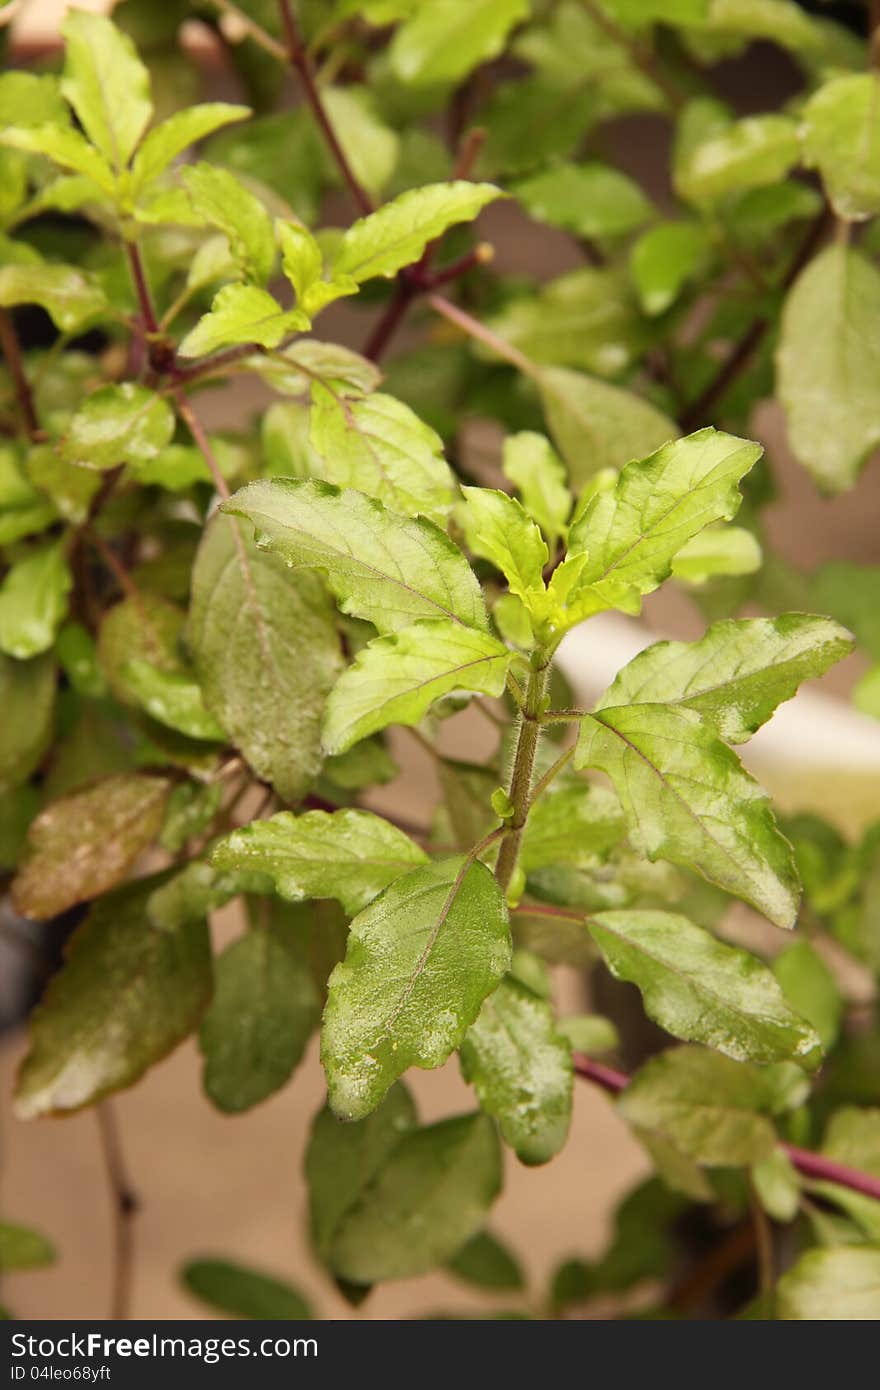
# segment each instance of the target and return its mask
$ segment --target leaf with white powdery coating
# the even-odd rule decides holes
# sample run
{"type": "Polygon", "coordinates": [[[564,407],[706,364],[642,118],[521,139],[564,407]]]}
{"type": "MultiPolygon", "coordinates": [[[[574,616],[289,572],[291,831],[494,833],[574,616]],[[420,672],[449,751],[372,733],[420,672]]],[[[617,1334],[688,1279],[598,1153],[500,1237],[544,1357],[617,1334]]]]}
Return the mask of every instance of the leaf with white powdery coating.
{"type": "Polygon", "coordinates": [[[449,227],[457,223],[471,221],[486,204],[502,196],[501,190],[490,184],[463,180],[411,189],[384,205],[377,211],[355,222],[344,234],[332,274],[350,277],[359,283],[378,276],[389,277],[401,269],[418,261],[428,243],[439,237],[449,227]]]}
{"type": "Polygon", "coordinates": [[[128,462],[145,462],[156,458],[170,441],[175,427],[174,414],[168,402],[156,393],[132,382],[103,386],[87,396],[71,420],[61,448],[62,457],[72,464],[103,471],[128,462]]]}
{"type": "Polygon", "coordinates": [[[337,754],[345,751],[361,739],[391,724],[417,725],[435,700],[458,691],[497,696],[502,695],[512,652],[491,635],[446,619],[418,621],[398,632],[375,638],[364,647],[339,679],[328,699],[321,735],[326,752],[337,754]]]}
{"type": "Polygon", "coordinates": [[[765,793],[744,769],[735,754],[695,712],[655,703],[605,708],[583,719],[575,759],[577,767],[591,766],[609,774],[620,798],[634,845],[651,860],[662,858],[692,869],[753,906],[779,927],[794,927],[800,893],[791,848],[777,828],[765,793]]]}
{"type": "Polygon", "coordinates": [[[0,307],[10,307],[22,304],[38,304],[45,309],[57,328],[68,334],[74,333],[108,310],[107,299],[97,283],[85,272],[75,267],[57,264],[10,264],[0,268],[0,307]]]}
{"type": "Polygon", "coordinates": [[[806,1063],[819,1061],[821,1042],[814,1029],[792,1010],[771,970],[744,950],[726,945],[681,915],[666,912],[622,910],[602,913],[589,918],[588,927],[614,977],[635,984],[642,993],[645,1010],[664,1030],[681,1040],[705,1044],[734,1059],[765,1063],[793,1059],[806,1063]]]}
{"type": "Polygon", "coordinates": [[[361,493],[310,480],[275,479],[249,483],[223,505],[223,510],[248,519],[254,525],[258,545],[272,550],[289,565],[322,569],[343,611],[372,622],[380,632],[394,632],[421,618],[448,618],[485,631],[487,620],[479,585],[463,554],[443,532],[426,519],[411,520],[397,515],[361,493]]]}
{"type": "Polygon", "coordinates": [[[776,1316],[778,1320],[877,1320],[880,1315],[880,1248],[848,1246],[811,1249],[780,1279],[776,1292],[776,1316]]]}
{"type": "Polygon", "coordinates": [[[0,586],[0,649],[18,659],[27,659],[41,654],[51,647],[68,610],[67,596],[74,582],[65,557],[63,543],[56,543],[32,551],[12,566],[0,586]]]}
{"type": "Polygon", "coordinates": [[[218,842],[211,854],[211,863],[224,870],[251,870],[269,875],[279,895],[292,901],[314,898],[336,898],[350,917],[356,915],[392,881],[416,865],[428,862],[424,851],[402,831],[373,812],[347,808],[333,812],[311,811],[297,817],[287,811],[239,828],[218,842]]]}
{"type": "Polygon", "coordinates": [[[393,1081],[412,1065],[430,1069],[441,1065],[462,1040],[486,996],[496,987],[510,964],[511,947],[506,904],[494,878],[486,866],[462,855],[411,870],[398,879],[351,923],[346,957],[331,974],[322,1032],[322,1060],[327,1074],[330,1105],[342,1118],[359,1119],[375,1108],[393,1081]]]}
{"type": "Polygon", "coordinates": [[[653,644],[624,666],[599,702],[598,709],[624,704],[661,703],[694,709],[729,743],[743,743],[769,719],[779,704],[793,697],[802,681],[820,676],[852,650],[852,638],[840,625],[825,617],[794,613],[771,619],[729,619],[715,623],[697,643],[667,642],[653,644]]]}

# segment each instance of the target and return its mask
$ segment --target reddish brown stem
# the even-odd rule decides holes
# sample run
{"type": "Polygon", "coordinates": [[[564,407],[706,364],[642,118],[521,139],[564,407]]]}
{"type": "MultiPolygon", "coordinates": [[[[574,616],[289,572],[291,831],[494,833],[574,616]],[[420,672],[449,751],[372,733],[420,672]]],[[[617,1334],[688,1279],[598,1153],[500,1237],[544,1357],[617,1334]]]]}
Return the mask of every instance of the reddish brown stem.
{"type": "Polygon", "coordinates": [[[146,276],[145,269],[139,248],[135,243],[126,240],[124,244],[130,272],[138,303],[140,316],[144,331],[149,335],[159,334],[160,330],[146,276]]]}
{"type": "Polygon", "coordinates": [[[0,346],[9,370],[18,407],[28,434],[32,440],[38,440],[41,436],[30,385],[25,372],[19,341],[12,318],[4,307],[0,311],[0,346]]]}
{"type": "Polygon", "coordinates": [[[204,459],[211,474],[217,492],[224,501],[229,499],[231,493],[214,454],[207,435],[201,422],[195,413],[189,401],[182,390],[177,389],[172,392],[179,413],[204,459]]]}
{"type": "Polygon", "coordinates": [[[123,1320],[129,1318],[134,1255],[134,1239],[133,1222],[139,1207],[139,1201],[131,1186],[126,1167],[114,1111],[106,1100],[95,1108],[112,1207],[113,1233],[113,1255],[111,1267],[111,1290],[109,1316],[111,1320],[123,1320]]]}

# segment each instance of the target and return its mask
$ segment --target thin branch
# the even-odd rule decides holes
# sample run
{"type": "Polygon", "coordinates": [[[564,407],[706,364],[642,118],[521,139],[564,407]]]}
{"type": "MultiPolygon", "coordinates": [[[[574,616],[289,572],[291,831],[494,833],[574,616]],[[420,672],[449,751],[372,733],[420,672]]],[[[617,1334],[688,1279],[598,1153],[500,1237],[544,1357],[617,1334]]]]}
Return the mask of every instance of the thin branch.
{"type": "Polygon", "coordinates": [[[575,753],[575,747],[573,743],[561,754],[535,784],[532,790],[530,804],[534,804],[560,772],[565,768],[575,753]]]}
{"type": "Polygon", "coordinates": [[[535,758],[541,731],[538,716],[548,680],[548,669],[544,666],[530,672],[526,693],[526,700],[519,729],[509,791],[513,813],[506,827],[494,874],[502,892],[507,893],[517,867],[523,832],[529,813],[535,758]]]}
{"type": "Polygon", "coordinates": [[[81,533],[98,552],[106,565],[113,575],[125,595],[140,605],[142,601],[142,597],[133,579],[125,568],[112,548],[104,539],[97,530],[90,526],[82,527],[81,533]]]}
{"type": "Polygon", "coordinates": [[[208,0],[216,8],[236,21],[244,32],[261,48],[279,61],[286,64],[288,60],[288,54],[283,44],[266,30],[249,15],[229,0],[208,0]]]}
{"type": "Polygon", "coordinates": [[[111,1291],[109,1316],[112,1321],[129,1319],[134,1255],[134,1237],[133,1222],[140,1205],[129,1179],[115,1115],[110,1102],[105,1100],[95,1108],[112,1209],[113,1233],[113,1252],[111,1270],[111,1291]]]}
{"type": "Polygon", "coordinates": [[[487,138],[487,130],[482,127],[472,127],[464,135],[460,142],[451,176],[453,180],[461,180],[470,178],[473,168],[487,138]]]}
{"type": "Polygon", "coordinates": [[[750,1181],[750,1199],[752,1219],[754,1228],[758,1273],[758,1285],[765,1315],[772,1316],[772,1307],[775,1282],[775,1260],[772,1228],[753,1181],[750,1181]]]}
{"type": "Polygon", "coordinates": [[[228,485],[221,471],[203,426],[194,411],[190,402],[181,389],[175,389],[172,393],[179,413],[204,459],[210,471],[216,491],[225,502],[231,495],[228,485]]]}
{"type": "Polygon", "coordinates": [[[124,244],[130,272],[138,303],[141,322],[147,335],[158,335],[160,330],[153,303],[140,250],[136,243],[126,240],[124,244]]]}
{"type": "Polygon", "coordinates": [[[428,301],[434,310],[469,336],[481,342],[499,356],[523,373],[535,379],[541,378],[538,367],[514,346],[502,339],[459,306],[437,293],[429,293],[428,301]]]}
{"type": "Polygon", "coordinates": [[[24,368],[20,346],[12,317],[5,308],[0,308],[0,348],[6,361],[12,381],[17,404],[28,434],[32,441],[37,441],[42,437],[35,409],[32,392],[24,368]]]}

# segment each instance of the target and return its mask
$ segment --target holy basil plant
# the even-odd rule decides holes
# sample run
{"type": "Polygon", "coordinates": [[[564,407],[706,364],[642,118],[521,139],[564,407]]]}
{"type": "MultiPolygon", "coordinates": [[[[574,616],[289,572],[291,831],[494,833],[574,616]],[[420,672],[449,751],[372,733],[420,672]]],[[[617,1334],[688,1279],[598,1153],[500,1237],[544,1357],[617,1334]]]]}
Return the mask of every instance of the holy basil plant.
{"type": "MultiPolygon", "coordinates": [[[[737,751],[806,682],[859,646],[880,663],[880,571],[846,556],[804,576],[769,551],[765,524],[781,430],[753,407],[775,396],[793,455],[825,494],[852,489],[880,433],[880,79],[877,40],[784,0],[334,0],[330,3],[123,0],[111,19],[71,10],[57,55],[0,77],[0,556],[0,848],[13,916],[56,925],[68,943],[34,1013],[13,1104],[26,1120],[97,1107],[111,1159],[120,1144],[107,1100],[194,1035],[211,1103],[238,1115],[290,1084],[316,1032],[327,1090],[303,1159],[314,1257],[353,1304],[378,1283],[441,1269],[533,1317],[619,1306],[662,1316],[880,1318],[880,1032],[880,838],[876,824],[853,841],[810,813],[780,819],[737,751]],[[548,1163],[566,1144],[577,1077],[605,1087],[657,1172],[624,1199],[606,1253],[590,1261],[563,1249],[549,1290],[527,1295],[521,1264],[488,1229],[509,1152],[525,1165],[548,1163]],[[555,662],[562,642],[602,646],[602,614],[635,615],[662,584],[690,605],[692,641],[656,641],[623,667],[593,706],[580,709],[555,662]],[[784,104],[750,84],[740,112],[716,90],[717,70],[757,40],[784,58],[784,104]],[[457,1056],[471,1098],[464,1114],[426,1124],[407,1081],[457,1056]],[[643,186],[613,160],[634,114],[671,155],[643,186]],[[610,1013],[558,1014],[551,965],[588,975],[610,1013]],[[437,736],[466,705],[482,732],[475,762],[448,755],[437,736]],[[438,775],[413,808],[394,794],[399,760],[429,756],[438,775]],[[508,253],[496,274],[487,235],[543,247],[540,284],[508,253]],[[640,1008],[655,1027],[650,1047],[625,1046],[634,1076],[611,1065],[640,1008]],[[208,50],[223,70],[226,100],[197,101],[208,50]],[[212,948],[210,916],[235,899],[237,935],[212,948]]],[[[228,1255],[193,1257],[181,1275],[190,1294],[235,1317],[311,1317],[298,1291],[228,1255]]],[[[53,1258],[46,1238],[10,1223],[0,1227],[0,1268],[26,1268],[53,1258]]],[[[879,667],[863,665],[856,703],[880,714],[879,667]]],[[[119,1266],[113,1313],[125,1316],[128,1268],[119,1266]]],[[[132,1197],[116,1182],[120,1222],[132,1219],[132,1197]]]]}

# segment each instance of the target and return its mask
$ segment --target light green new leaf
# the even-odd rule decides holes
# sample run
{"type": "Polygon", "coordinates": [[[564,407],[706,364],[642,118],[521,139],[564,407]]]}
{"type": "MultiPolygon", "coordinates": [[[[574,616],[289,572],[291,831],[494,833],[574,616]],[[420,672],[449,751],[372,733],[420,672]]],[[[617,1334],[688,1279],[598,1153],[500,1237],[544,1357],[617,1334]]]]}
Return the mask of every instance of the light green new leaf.
{"type": "Polygon", "coordinates": [[[651,218],[654,209],[637,182],[618,170],[597,162],[582,164],[564,163],[553,166],[513,186],[512,192],[535,219],[583,237],[597,238],[627,235],[651,218]]]}
{"type": "Polygon", "coordinates": [[[469,0],[464,6],[457,0],[430,0],[430,3],[420,4],[397,30],[390,46],[390,59],[393,72],[404,83],[419,86],[456,83],[479,64],[496,57],[502,52],[509,32],[514,25],[528,16],[529,8],[528,0],[469,0]]]}
{"type": "Polygon", "coordinates": [[[136,662],[148,662],[168,674],[182,670],[179,644],[186,616],[179,607],[156,595],[146,593],[124,599],[106,611],[99,630],[97,652],[100,669],[114,695],[121,703],[139,705],[141,701],[140,694],[128,681],[129,669],[136,662]]]}
{"type": "Polygon", "coordinates": [[[41,75],[23,70],[11,69],[0,74],[0,130],[10,126],[29,127],[53,124],[63,125],[69,122],[69,113],[61,98],[58,79],[53,75],[41,75]]]}
{"type": "Polygon", "coordinates": [[[133,41],[106,17],[75,10],[67,15],[61,26],[61,32],[66,44],[64,72],[60,90],[73,108],[86,134],[116,170],[120,171],[127,165],[152,114],[149,74],[138,56],[133,41]]]}
{"type": "Polygon", "coordinates": [[[573,1070],[569,1042],[556,1031],[552,1005],[509,976],[485,1002],[479,1014],[460,1047],[461,1074],[474,1086],[482,1109],[497,1119],[502,1135],[525,1164],[547,1163],[565,1144],[571,1117],[573,1070]]]}
{"type": "Polygon", "coordinates": [[[225,731],[205,707],[200,688],[190,671],[167,671],[150,661],[136,658],[124,664],[121,673],[129,694],[154,719],[169,728],[174,729],[190,738],[214,741],[225,741],[225,731]]]}
{"type": "Polygon", "coordinates": [[[642,993],[646,1013],[667,1032],[685,1041],[702,1043],[737,1060],[764,1063],[786,1060],[817,1060],[821,1041],[805,1020],[793,1011],[773,973],[761,962],[743,950],[725,944],[681,915],[659,911],[620,910],[601,913],[589,919],[589,930],[614,976],[636,985],[642,993]]]}
{"type": "Polygon", "coordinates": [[[330,1105],[342,1118],[357,1119],[373,1110],[393,1082],[412,1065],[430,1069],[441,1065],[462,1040],[488,994],[495,988],[509,966],[511,951],[506,904],[495,879],[484,864],[459,856],[413,869],[396,880],[351,923],[345,960],[335,968],[330,978],[322,1031],[322,1059],[327,1074],[330,1105]]]}
{"type": "Polygon", "coordinates": [[[10,307],[22,304],[38,304],[46,310],[55,325],[66,334],[76,333],[107,310],[108,306],[104,293],[87,273],[73,266],[40,264],[12,264],[0,267],[0,307],[10,307]]]}
{"type": "Polygon", "coordinates": [[[53,658],[47,653],[28,661],[21,661],[0,653],[0,705],[4,713],[0,723],[0,788],[12,787],[25,780],[38,765],[50,742],[56,693],[56,668],[53,658]]]}
{"type": "Polygon", "coordinates": [[[270,877],[278,894],[292,901],[314,898],[336,898],[349,916],[354,916],[400,875],[428,860],[423,850],[404,833],[385,819],[368,811],[348,808],[329,813],[313,810],[297,817],[286,811],[264,820],[257,820],[232,832],[215,846],[210,861],[223,870],[257,871],[270,877]]]}
{"type": "Polygon", "coordinates": [[[386,394],[376,393],[359,400],[351,399],[317,382],[313,387],[310,426],[311,443],[323,459],[326,480],[339,486],[354,488],[383,502],[390,510],[407,515],[423,515],[443,526],[452,504],[454,478],[443,456],[442,439],[405,404],[386,394]]]}
{"type": "Polygon", "coordinates": [[[852,638],[837,623],[823,617],[794,613],[771,619],[722,620],[709,628],[704,637],[695,643],[663,642],[653,644],[624,666],[599,702],[598,709],[624,704],[659,703],[695,709],[729,743],[743,743],[769,719],[779,704],[793,697],[802,681],[820,676],[852,649],[852,638]]]}
{"type": "Polygon", "coordinates": [[[833,973],[818,952],[805,940],[799,940],[786,948],[773,962],[773,972],[792,1008],[816,1030],[825,1051],[830,1051],[838,1035],[843,1009],[843,1001],[833,973]]]}
{"type": "Polygon", "coordinates": [[[581,783],[552,790],[539,798],[530,810],[522,842],[520,861],[527,874],[552,864],[569,864],[585,867],[592,866],[620,841],[624,830],[622,814],[617,798],[609,789],[593,783],[581,783]]]}
{"type": "Polygon", "coordinates": [[[204,921],[190,922],[176,930],[160,930],[150,925],[145,904],[157,881],[150,878],[103,897],[71,938],[63,968],[53,978],[31,1021],[31,1046],[19,1073],[15,1095],[15,1112],[22,1118],[76,1110],[133,1083],[193,1030],[211,994],[210,944],[204,921]]]}
{"type": "Polygon", "coordinates": [[[320,999],[307,961],[297,952],[295,942],[278,926],[256,927],[226,948],[215,962],[214,994],[200,1027],[199,1044],[204,1060],[203,1082],[206,1093],[219,1109],[229,1114],[249,1109],[284,1085],[300,1060],[320,1015],[320,999]]]}
{"type": "Polygon", "coordinates": [[[404,1132],[382,1164],[340,1218],[324,1258],[336,1275],[352,1283],[367,1285],[384,1280],[413,1277],[443,1265],[481,1227],[501,1187],[501,1153],[494,1125],[487,1117],[478,1113],[447,1119],[433,1125],[404,1132]]]}
{"type": "Polygon", "coordinates": [[[678,163],[675,172],[675,188],[685,200],[696,204],[707,203],[756,187],[771,186],[784,179],[800,157],[797,123],[789,117],[773,114],[745,117],[699,143],[689,151],[687,159],[678,163]]]}
{"type": "Polygon", "coordinates": [[[710,233],[700,222],[668,222],[647,231],[635,242],[630,259],[630,268],[643,310],[651,316],[664,313],[677,299],[688,282],[697,277],[709,263],[711,247],[710,233]]]}
{"type": "Polygon", "coordinates": [[[716,576],[740,576],[754,573],[760,569],[763,557],[761,547],[755,535],[744,527],[716,526],[708,528],[687,542],[672,560],[672,575],[683,583],[699,586],[716,576]]]}
{"type": "Polygon", "coordinates": [[[4,1272],[42,1267],[53,1263],[58,1256],[52,1243],[38,1232],[26,1227],[0,1221],[0,1272],[4,1272]]]}
{"type": "MultiPolygon", "coordinates": [[[[648,345],[648,331],[638,309],[629,279],[620,269],[584,267],[551,280],[532,291],[517,294],[486,322],[493,333],[533,362],[551,367],[581,369],[602,376],[616,377],[638,361],[648,345]]],[[[478,355],[493,356],[496,349],[477,344],[478,355]]]]}
{"type": "Polygon", "coordinates": [[[291,222],[276,221],[276,230],[282,253],[282,270],[294,289],[298,304],[303,305],[306,297],[316,284],[320,283],[323,267],[323,258],[320,246],[307,228],[291,222]]]}
{"type": "Polygon", "coordinates": [[[875,1247],[842,1246],[808,1250],[777,1284],[775,1304],[777,1320],[877,1320],[880,1316],[880,1249],[875,1247]]]}
{"type": "Polygon", "coordinates": [[[610,707],[584,718],[575,756],[576,766],[592,766],[609,774],[620,798],[634,845],[652,861],[660,857],[694,870],[732,894],[750,903],[779,927],[794,927],[799,892],[791,847],[778,830],[765,793],[745,771],[736,756],[694,710],[655,704],[610,707]]]}
{"type": "Polygon", "coordinates": [[[540,526],[551,546],[564,535],[572,506],[572,498],[567,485],[565,468],[546,436],[534,431],[522,431],[504,439],[502,466],[505,475],[517,488],[524,508],[540,526]]]}
{"type": "Polygon", "coordinates": [[[61,448],[63,457],[70,463],[102,471],[130,462],[144,462],[154,459],[170,441],[175,429],[174,413],[167,401],[153,391],[131,382],[100,387],[85,398],[71,420],[61,448]]]}
{"type": "Polygon", "coordinates": [[[491,635],[445,619],[420,620],[399,631],[373,639],[360,652],[335,685],[327,702],[322,734],[324,749],[330,753],[343,753],[356,742],[391,724],[417,725],[435,700],[460,690],[497,697],[502,695],[512,652],[491,635]]]}
{"type": "Polygon", "coordinates": [[[634,458],[642,458],[679,433],[677,425],[667,416],[634,393],[582,373],[560,367],[542,369],[537,382],[549,430],[568,467],[570,480],[577,488],[604,468],[619,468],[634,458]]]}
{"type": "Polygon", "coordinates": [[[854,221],[863,220],[880,213],[880,75],[873,72],[833,77],[815,92],[804,109],[802,131],[805,160],[811,166],[818,167],[833,207],[840,217],[854,221]]]}
{"type": "Polygon", "coordinates": [[[148,132],[138,150],[132,165],[132,187],[134,193],[162,173],[178,156],[197,142],[225,125],[244,120],[253,113],[248,107],[221,102],[213,102],[193,106],[177,112],[148,132]]]}
{"type": "Polygon", "coordinates": [[[103,201],[102,195],[115,196],[117,188],[117,178],[110,166],[96,148],[92,145],[71,125],[47,124],[38,126],[18,127],[13,125],[3,130],[0,136],[0,143],[21,151],[45,156],[64,169],[72,171],[87,181],[85,185],[80,185],[83,196],[80,201],[103,201]]]}
{"type": "Polygon", "coordinates": [[[112,775],[50,803],[33,822],[28,833],[27,851],[10,890],[18,912],[35,920],[47,920],[79,902],[95,898],[122,881],[137,858],[158,835],[171,784],[166,777],[138,772],[112,775]]]}
{"type": "Polygon", "coordinates": [[[473,553],[488,560],[505,575],[511,591],[523,600],[527,607],[540,606],[545,590],[542,572],[549,559],[548,547],[537,524],[529,518],[521,504],[503,492],[488,488],[462,487],[463,503],[457,510],[456,517],[463,530],[468,547],[473,553]]]}
{"type": "Polygon", "coordinates": [[[269,292],[255,285],[231,284],[221,288],[213,300],[210,312],[204,315],[185,337],[179,347],[180,355],[186,357],[204,356],[226,346],[250,343],[272,349],[285,337],[294,332],[308,330],[311,321],[300,309],[284,310],[269,292]]]}
{"type": "Polygon", "coordinates": [[[567,1041],[572,1050],[590,1056],[616,1050],[620,1045],[620,1036],[615,1024],[609,1019],[601,1015],[591,1014],[565,1017],[558,1019],[556,1025],[557,1030],[567,1041]]]}
{"type": "Polygon", "coordinates": [[[320,724],[324,701],[340,670],[342,662],[332,603],[317,576],[293,572],[276,557],[257,548],[238,519],[218,515],[205,530],[193,570],[189,641],[205,705],[260,777],[270,780],[284,801],[296,802],[309,790],[321,767],[320,724]]]}
{"type": "Polygon", "coordinates": [[[787,1224],[795,1219],[800,1205],[801,1187],[799,1175],[782,1148],[777,1148],[771,1155],[752,1166],[750,1177],[756,1194],[765,1210],[773,1219],[787,1224]]]}
{"type": "Polygon", "coordinates": [[[475,183],[463,180],[430,185],[406,191],[374,212],[352,224],[344,233],[333,269],[334,276],[347,276],[359,283],[375,277],[391,277],[399,270],[417,261],[427,245],[454,224],[472,221],[484,206],[502,195],[499,189],[489,183],[475,183]]]}
{"type": "Polygon", "coordinates": [[[372,91],[366,86],[349,85],[323,87],[321,95],[330,120],[355,176],[364,188],[377,200],[394,172],[400,156],[401,139],[396,130],[380,117],[378,103],[372,91]]]}
{"type": "Polygon", "coordinates": [[[277,1321],[295,1321],[310,1320],[313,1315],[309,1304],[302,1294],[289,1284],[235,1262],[214,1258],[203,1258],[186,1263],[180,1274],[181,1280],[188,1291],[210,1307],[235,1318],[277,1321]]]}
{"type": "Polygon", "coordinates": [[[880,271],[860,252],[836,243],[816,256],[793,284],[783,309],[776,358],[778,395],[786,411],[788,435],[793,451],[823,490],[837,493],[853,486],[866,456],[880,443],[880,271]]]}
{"type": "Polygon", "coordinates": [[[421,618],[447,618],[484,631],[488,625],[479,585],[463,554],[441,530],[425,519],[412,520],[395,515],[376,501],[356,492],[309,480],[275,479],[250,483],[224,504],[224,510],[247,518],[255,528],[258,545],[269,547],[289,565],[322,569],[343,611],[372,622],[380,632],[394,632],[421,618]]]}
{"type": "Polygon", "coordinates": [[[569,531],[569,556],[586,553],[586,561],[580,573],[576,594],[599,607],[625,606],[630,611],[638,611],[639,596],[653,591],[670,574],[674,557],[686,542],[708,525],[733,518],[742,501],[737,484],[762,455],[762,446],[707,428],[663,446],[647,458],[630,462],[622,471],[613,490],[597,491],[569,531]]]}
{"type": "Polygon", "coordinates": [[[32,551],[12,566],[0,586],[0,650],[20,660],[40,655],[51,647],[57,632],[67,613],[67,597],[73,583],[62,543],[56,543],[32,551]]]}
{"type": "Polygon", "coordinates": [[[227,236],[234,257],[239,263],[246,278],[262,285],[269,279],[275,257],[275,239],[272,221],[262,203],[228,170],[202,162],[182,169],[180,176],[189,196],[194,212],[227,236]]]}

